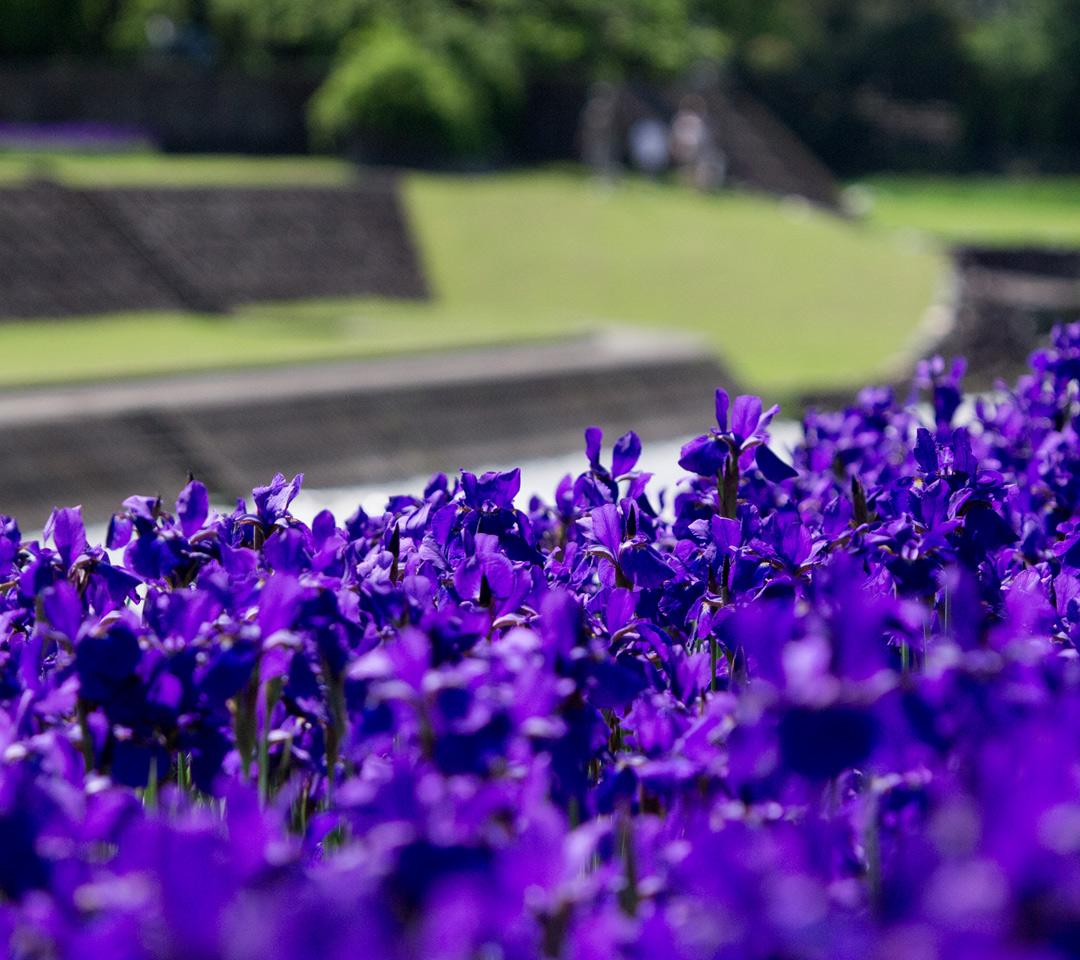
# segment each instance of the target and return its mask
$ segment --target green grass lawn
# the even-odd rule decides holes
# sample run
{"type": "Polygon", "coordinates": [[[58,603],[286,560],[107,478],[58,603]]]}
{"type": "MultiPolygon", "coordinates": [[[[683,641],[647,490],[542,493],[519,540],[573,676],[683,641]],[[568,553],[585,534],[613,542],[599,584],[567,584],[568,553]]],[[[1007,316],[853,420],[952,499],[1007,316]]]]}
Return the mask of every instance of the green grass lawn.
{"type": "Polygon", "coordinates": [[[327,157],[268,157],[209,155],[165,155],[149,151],[114,154],[101,153],[79,154],[2,151],[0,155],[0,185],[18,183],[36,176],[45,176],[71,185],[88,186],[108,185],[209,186],[344,185],[357,177],[355,168],[339,159],[327,157]]]}
{"type": "Polygon", "coordinates": [[[878,177],[867,180],[873,204],[866,222],[872,227],[885,230],[918,230],[952,243],[975,243],[995,245],[1034,244],[1080,248],[1080,178],[1054,178],[1024,179],[978,178],[878,177]]]}
{"type": "Polygon", "coordinates": [[[534,323],[557,316],[581,324],[626,324],[681,328],[701,334],[747,384],[764,391],[855,382],[874,375],[888,358],[902,349],[935,295],[943,260],[932,250],[915,251],[822,213],[786,206],[772,199],[729,193],[706,197],[675,187],[632,180],[609,192],[572,175],[525,174],[483,179],[411,178],[407,195],[435,284],[447,311],[475,310],[493,324],[534,323]]]}
{"type": "MultiPolygon", "coordinates": [[[[888,361],[902,351],[937,291],[945,259],[933,246],[912,244],[874,221],[868,228],[767,198],[727,193],[703,198],[678,186],[631,180],[606,190],[573,170],[464,176],[411,174],[405,180],[406,202],[435,296],[423,304],[372,298],[249,306],[221,319],[172,312],[2,324],[0,386],[437,349],[561,336],[622,324],[698,332],[748,386],[772,395],[804,388],[846,385],[883,375],[888,361]]],[[[356,174],[336,160],[136,156],[50,158],[48,171],[55,178],[79,184],[344,183],[356,174]]],[[[36,162],[27,156],[0,156],[0,180],[23,180],[36,162]]]]}

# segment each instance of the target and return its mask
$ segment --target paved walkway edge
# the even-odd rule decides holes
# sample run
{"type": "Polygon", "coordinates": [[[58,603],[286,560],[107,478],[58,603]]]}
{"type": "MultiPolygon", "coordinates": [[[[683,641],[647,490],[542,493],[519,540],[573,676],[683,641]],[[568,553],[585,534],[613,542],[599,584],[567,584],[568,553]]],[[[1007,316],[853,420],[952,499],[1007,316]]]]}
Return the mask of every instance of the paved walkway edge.
{"type": "Polygon", "coordinates": [[[713,388],[735,386],[720,364],[696,340],[650,331],[621,331],[579,340],[367,361],[295,366],[60,388],[0,392],[0,514],[15,515],[26,529],[41,525],[53,506],[82,505],[87,519],[105,519],[131,494],[159,494],[169,502],[182,487],[189,472],[205,482],[219,499],[244,494],[276,473],[305,473],[305,486],[316,488],[388,481],[429,471],[448,471],[564,453],[583,446],[583,430],[592,424],[604,428],[608,443],[631,428],[647,439],[662,439],[706,429],[711,423],[713,388]]]}

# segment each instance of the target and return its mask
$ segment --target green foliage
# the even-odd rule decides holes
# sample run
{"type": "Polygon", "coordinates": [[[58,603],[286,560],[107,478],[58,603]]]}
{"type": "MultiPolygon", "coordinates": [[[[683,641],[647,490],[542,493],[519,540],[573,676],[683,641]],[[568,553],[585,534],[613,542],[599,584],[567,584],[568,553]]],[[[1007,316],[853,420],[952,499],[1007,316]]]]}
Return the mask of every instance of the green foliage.
{"type": "Polygon", "coordinates": [[[446,4],[441,0],[412,0],[412,3],[399,3],[392,6],[400,29],[411,34],[425,50],[447,59],[471,85],[490,126],[515,109],[523,99],[525,82],[520,51],[511,30],[511,21],[496,7],[486,10],[470,11],[446,4]]]}
{"type": "Polygon", "coordinates": [[[957,109],[963,138],[947,162],[978,169],[999,168],[1013,159],[1025,158],[1054,167],[1075,167],[1080,161],[1080,130],[1074,120],[1080,109],[1080,4],[1072,0],[734,0],[696,0],[699,11],[732,30],[736,71],[838,170],[851,172],[889,165],[890,154],[875,147],[875,133],[860,120],[856,104],[860,89],[888,99],[919,102],[945,101],[957,109]]]}
{"type": "Polygon", "coordinates": [[[350,53],[330,75],[310,104],[309,115],[313,132],[324,142],[345,141],[352,136],[373,139],[377,147],[393,155],[422,156],[433,150],[460,155],[476,151],[483,145],[488,118],[478,93],[449,58],[424,49],[413,37],[396,26],[384,23],[361,34],[350,53]]]}
{"type": "Polygon", "coordinates": [[[227,56],[249,63],[281,57],[334,58],[330,75],[309,109],[315,142],[337,141],[360,131],[399,154],[410,155],[429,149],[457,154],[470,153],[491,142],[522,101],[524,86],[520,57],[502,1],[462,4],[440,0],[328,0],[315,6],[305,0],[210,0],[210,20],[227,56]]]}
{"type": "Polygon", "coordinates": [[[513,0],[504,4],[512,10],[514,36],[531,66],[540,72],[572,66],[579,76],[609,79],[641,78],[664,79],[676,75],[697,58],[721,56],[726,48],[723,34],[713,25],[694,18],[688,0],[513,0]]]}
{"type": "MultiPolygon", "coordinates": [[[[514,138],[527,92],[555,78],[582,85],[597,79],[664,83],[691,75],[690,68],[700,60],[722,65],[768,103],[840,173],[874,169],[889,160],[857,105],[864,94],[900,101],[947,101],[959,110],[965,140],[949,161],[987,166],[1018,157],[1041,159],[1058,166],[1080,164],[1080,4],[1075,0],[316,0],[0,0],[0,57],[137,55],[151,46],[154,23],[180,35],[194,25],[214,36],[208,47],[220,62],[260,69],[298,59],[323,69],[334,65],[334,78],[312,112],[324,134],[349,125],[343,103],[371,102],[376,94],[344,94],[344,87],[369,84],[372,69],[387,71],[395,59],[393,96],[404,97],[432,123],[429,139],[458,152],[514,138]],[[358,59],[375,53],[374,65],[363,67],[358,59]],[[433,89],[440,78],[450,83],[444,94],[433,89]],[[451,136],[445,124],[463,124],[451,136]]],[[[387,128],[386,106],[365,106],[387,128]]],[[[416,131],[411,119],[398,126],[416,131]]]]}
{"type": "Polygon", "coordinates": [[[48,23],[58,17],[63,19],[66,12],[64,8],[71,5],[58,0],[0,0],[0,23],[4,24],[0,36],[0,54],[6,57],[33,55],[43,53],[50,40],[48,23]]]}
{"type": "MultiPolygon", "coordinates": [[[[345,53],[311,105],[310,118],[317,140],[340,140],[354,131],[405,154],[422,152],[426,145],[459,154],[494,145],[512,129],[529,83],[548,77],[571,77],[582,82],[598,77],[609,79],[662,79],[674,77],[697,57],[718,57],[725,47],[719,32],[692,23],[686,0],[476,0],[470,3],[434,0],[341,0],[361,27],[345,45],[345,53]]],[[[214,0],[218,5],[251,3],[255,0],[214,0]]],[[[273,0],[286,6],[293,0],[273,0]]]]}
{"type": "Polygon", "coordinates": [[[704,18],[693,16],[689,0],[321,0],[317,5],[305,0],[208,0],[214,30],[233,54],[324,54],[333,51],[350,32],[384,21],[394,22],[427,49],[457,59],[452,47],[478,67],[501,75],[494,87],[504,87],[508,74],[524,67],[533,72],[573,67],[583,76],[670,76],[698,56],[714,54],[723,46],[719,32],[704,18]]]}
{"type": "Polygon", "coordinates": [[[1003,11],[987,18],[974,21],[965,32],[965,50],[973,62],[998,81],[1012,82],[1027,80],[1040,76],[1053,67],[1055,50],[1047,4],[1039,3],[1036,9],[1019,16],[1003,11]]]}
{"type": "Polygon", "coordinates": [[[113,0],[0,0],[0,57],[39,57],[62,53],[66,54],[91,52],[101,45],[101,38],[115,12],[113,0]]]}
{"type": "MultiPolygon", "coordinates": [[[[740,53],[750,71],[776,69],[796,72],[806,82],[811,72],[821,94],[848,96],[859,85],[870,85],[886,96],[918,100],[956,97],[962,85],[963,62],[960,23],[948,0],[828,0],[772,0],[758,16],[740,15],[740,53]],[[768,56],[782,44],[791,52],[785,57],[768,56]]],[[[713,0],[714,5],[730,8],[735,0],[713,0]]]]}
{"type": "Polygon", "coordinates": [[[213,30],[222,42],[228,55],[241,60],[258,60],[281,56],[298,55],[330,57],[336,53],[345,37],[358,28],[369,24],[378,5],[374,0],[320,0],[316,3],[299,0],[209,0],[209,17],[213,30]]]}
{"type": "Polygon", "coordinates": [[[113,51],[126,54],[142,50],[148,44],[147,23],[152,17],[164,17],[173,23],[176,28],[186,26],[188,18],[188,5],[186,0],[120,0],[117,13],[109,27],[107,37],[108,44],[113,51]]]}
{"type": "Polygon", "coordinates": [[[1077,144],[1075,117],[1080,104],[1080,13],[1073,0],[1029,0],[1023,4],[1003,3],[988,16],[972,19],[965,31],[965,50],[979,82],[969,108],[975,133],[990,149],[1003,147],[1014,153],[1042,152],[1077,144]]]}

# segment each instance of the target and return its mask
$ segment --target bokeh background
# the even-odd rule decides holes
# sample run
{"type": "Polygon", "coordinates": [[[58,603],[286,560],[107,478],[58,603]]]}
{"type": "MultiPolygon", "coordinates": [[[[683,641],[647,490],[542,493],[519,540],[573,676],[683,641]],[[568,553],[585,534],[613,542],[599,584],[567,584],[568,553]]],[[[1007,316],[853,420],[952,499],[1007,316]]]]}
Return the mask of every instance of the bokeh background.
{"type": "MultiPolygon", "coordinates": [[[[94,405],[80,389],[128,383],[137,395],[117,409],[152,414],[145,459],[207,475],[223,496],[263,478],[214,427],[220,417],[204,405],[166,428],[149,381],[300,367],[317,391],[320,365],[436,355],[444,371],[486,349],[505,370],[537,348],[574,344],[609,392],[595,419],[615,430],[654,418],[653,435],[677,436],[681,421],[656,419],[675,379],[709,399],[694,377],[760,393],[796,418],[804,402],[837,403],[868,381],[905,384],[917,359],[938,352],[971,354],[976,387],[1011,374],[1055,322],[1080,316],[1080,6],[1064,0],[322,0],[0,0],[0,430],[14,455],[0,480],[0,506],[73,496],[79,482],[111,492],[106,467],[88,468],[94,450],[118,445],[86,422],[86,449],[75,450],[70,424],[94,405]],[[611,342],[657,344],[659,335],[713,364],[712,373],[641,367],[654,345],[607,357],[611,342]],[[68,430],[47,436],[45,408],[68,430]],[[71,480],[41,491],[41,476],[71,480]]],[[[365,432],[368,462],[354,448],[318,483],[339,484],[344,463],[362,480],[459,467],[464,456],[557,452],[584,427],[591,395],[556,381],[529,380],[534,406],[501,423],[473,377],[470,396],[454,395],[494,444],[390,451],[365,432]],[[573,392],[547,442],[498,447],[498,435],[522,435],[573,392]]],[[[379,408],[385,435],[420,436],[421,406],[395,420],[379,408]]],[[[281,444],[284,466],[298,462],[280,430],[255,445],[281,444]]],[[[234,402],[244,403],[252,378],[233,380],[234,402]]],[[[129,470],[119,483],[169,483],[129,470]]],[[[191,396],[213,389],[191,380],[191,396]]]]}

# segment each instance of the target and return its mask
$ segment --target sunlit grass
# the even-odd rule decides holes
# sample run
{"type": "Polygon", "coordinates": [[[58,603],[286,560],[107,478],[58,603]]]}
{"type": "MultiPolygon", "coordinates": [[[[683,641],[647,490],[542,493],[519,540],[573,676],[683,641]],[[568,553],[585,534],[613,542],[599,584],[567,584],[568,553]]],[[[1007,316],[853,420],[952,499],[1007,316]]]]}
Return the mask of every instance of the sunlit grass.
{"type": "Polygon", "coordinates": [[[704,197],[678,187],[631,180],[609,191],[576,176],[524,174],[484,179],[410,178],[407,194],[435,285],[447,304],[482,303],[509,325],[555,316],[593,323],[628,323],[658,327],[678,327],[700,333],[749,384],[763,389],[856,382],[876,374],[888,357],[903,349],[935,294],[943,259],[933,250],[914,250],[826,214],[761,197],[730,193],[704,197]]]}
{"type": "Polygon", "coordinates": [[[148,151],[117,154],[42,153],[22,151],[0,151],[0,184],[11,184],[34,177],[46,177],[73,185],[90,186],[126,185],[131,186],[231,186],[344,185],[356,179],[356,168],[340,159],[329,157],[260,157],[225,155],[167,155],[148,151]]]}
{"type": "Polygon", "coordinates": [[[867,180],[872,204],[867,224],[880,229],[917,229],[949,242],[1003,245],[1032,244],[1071,247],[1080,247],[1080,177],[1052,177],[1033,179],[985,178],[878,177],[867,180]]]}
{"type": "Polygon", "coordinates": [[[581,331],[570,323],[512,331],[500,330],[497,325],[472,322],[464,315],[448,322],[447,312],[428,311],[394,301],[326,300],[293,305],[254,306],[227,318],[177,312],[118,314],[74,320],[8,321],[0,325],[0,342],[4,356],[10,360],[0,372],[0,386],[23,387],[59,382],[86,381],[352,358],[368,358],[422,351],[439,351],[572,335],[581,331]]]}

